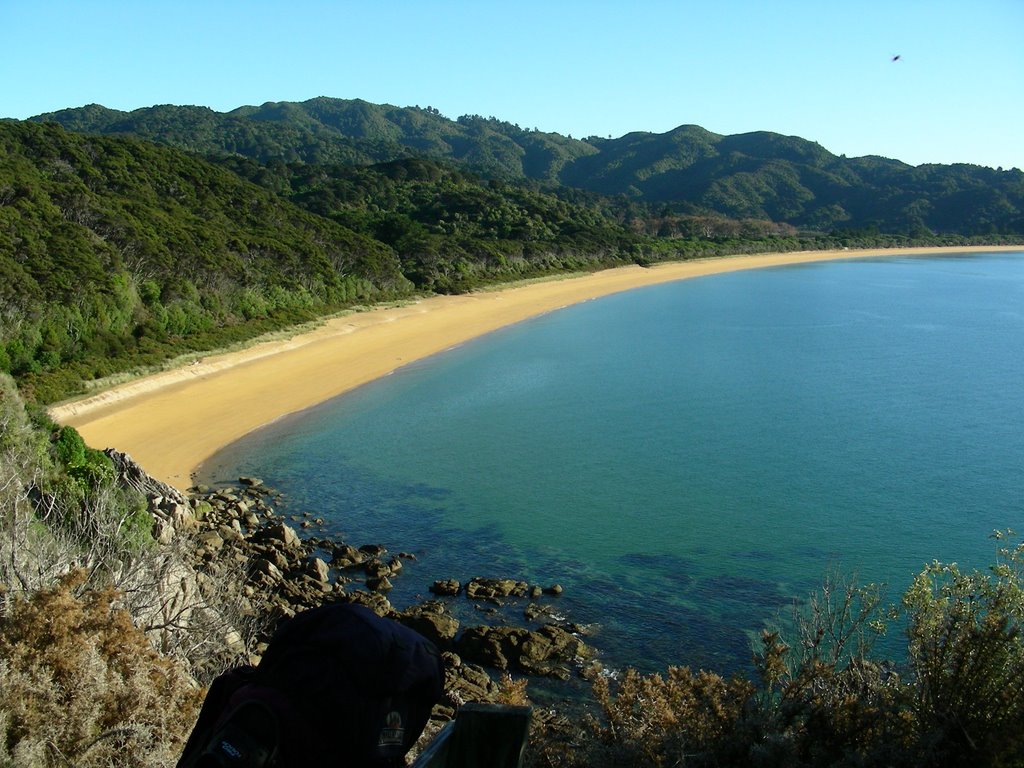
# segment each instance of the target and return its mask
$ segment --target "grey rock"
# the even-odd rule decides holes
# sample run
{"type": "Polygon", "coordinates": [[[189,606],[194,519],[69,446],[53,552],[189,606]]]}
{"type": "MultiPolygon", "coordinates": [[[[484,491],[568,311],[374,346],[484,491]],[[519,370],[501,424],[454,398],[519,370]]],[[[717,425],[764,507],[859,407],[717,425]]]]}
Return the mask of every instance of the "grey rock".
{"type": "Polygon", "coordinates": [[[439,580],[434,582],[429,589],[433,594],[444,596],[455,596],[459,594],[462,588],[461,583],[453,578],[446,580],[439,580]]]}
{"type": "Polygon", "coordinates": [[[328,582],[329,578],[329,567],[326,562],[319,558],[313,558],[309,563],[309,573],[315,577],[319,582],[328,582]]]}
{"type": "Polygon", "coordinates": [[[208,531],[197,536],[197,543],[206,550],[215,552],[220,550],[223,547],[224,541],[216,531],[208,531]]]}
{"type": "Polygon", "coordinates": [[[466,595],[472,599],[494,600],[511,596],[522,597],[526,596],[528,592],[528,583],[509,579],[494,579],[478,577],[471,580],[465,587],[466,595]]]}

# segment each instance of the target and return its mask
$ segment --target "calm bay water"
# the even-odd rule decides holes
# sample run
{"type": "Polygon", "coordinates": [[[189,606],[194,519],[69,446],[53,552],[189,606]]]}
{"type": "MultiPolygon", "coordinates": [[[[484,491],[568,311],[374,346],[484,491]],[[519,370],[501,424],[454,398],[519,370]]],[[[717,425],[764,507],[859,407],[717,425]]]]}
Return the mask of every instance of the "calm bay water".
{"type": "Polygon", "coordinates": [[[924,563],[937,559],[982,568],[993,560],[992,530],[1024,525],[1024,257],[993,254],[834,262],[721,275],[646,288],[577,305],[491,334],[254,434],[207,462],[205,480],[227,480],[254,473],[285,494],[287,513],[309,511],[327,519],[327,533],[357,544],[372,542],[417,553],[390,597],[399,608],[424,595],[433,579],[507,576],[566,587],[557,609],[579,623],[595,624],[593,640],[612,666],[630,664],[649,670],[682,663],[727,672],[744,668],[750,657],[749,635],[816,586],[834,566],[865,581],[885,582],[893,602],[924,563]]]}

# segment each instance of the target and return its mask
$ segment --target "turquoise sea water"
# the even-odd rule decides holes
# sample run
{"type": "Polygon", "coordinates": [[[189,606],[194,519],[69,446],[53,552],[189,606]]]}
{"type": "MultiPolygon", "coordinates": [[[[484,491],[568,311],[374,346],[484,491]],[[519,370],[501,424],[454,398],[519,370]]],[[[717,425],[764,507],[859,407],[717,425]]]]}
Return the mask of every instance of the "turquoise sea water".
{"type": "Polygon", "coordinates": [[[843,261],[727,274],[646,288],[577,305],[491,334],[252,435],[206,463],[205,479],[228,480],[254,473],[287,496],[286,513],[312,512],[327,519],[327,532],[356,545],[373,542],[418,555],[398,579],[391,599],[398,607],[424,595],[433,579],[506,576],[566,587],[557,609],[579,623],[595,624],[593,640],[611,667],[632,664],[648,671],[679,663],[734,672],[750,661],[750,634],[818,585],[832,567],[887,585],[893,602],[924,563],[936,559],[982,568],[993,560],[992,529],[1024,528],[1024,256],[994,254],[843,261]]]}

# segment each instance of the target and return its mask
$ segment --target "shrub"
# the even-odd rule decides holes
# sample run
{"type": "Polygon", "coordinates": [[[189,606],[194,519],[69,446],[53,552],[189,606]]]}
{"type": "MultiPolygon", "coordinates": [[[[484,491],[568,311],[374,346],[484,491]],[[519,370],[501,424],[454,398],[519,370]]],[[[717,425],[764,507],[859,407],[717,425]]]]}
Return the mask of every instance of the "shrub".
{"type": "Polygon", "coordinates": [[[66,469],[69,475],[73,478],[85,489],[113,480],[113,466],[109,458],[101,451],[88,447],[75,429],[69,426],[60,427],[56,435],[54,446],[56,456],[66,469]]]}
{"type": "Polygon", "coordinates": [[[758,682],[725,681],[710,673],[671,668],[667,677],[627,671],[617,685],[600,678],[593,686],[601,717],[591,719],[592,745],[580,765],[851,766],[1024,766],[1024,545],[999,549],[996,564],[987,572],[964,573],[955,565],[932,564],[921,571],[903,597],[908,643],[906,665],[872,659],[872,639],[895,613],[883,609],[880,590],[831,577],[794,615],[788,626],[791,642],[784,641],[781,631],[763,631],[755,658],[758,682]]]}
{"type": "Polygon", "coordinates": [[[881,588],[871,584],[862,586],[836,572],[827,575],[821,587],[802,604],[795,606],[787,626],[793,641],[785,643],[781,631],[763,631],[755,661],[761,684],[747,723],[748,758],[754,763],[773,765],[881,765],[904,762],[913,735],[906,714],[905,685],[892,663],[872,659],[875,638],[886,631],[886,619],[895,617],[894,609],[884,610],[881,588]]]}
{"type": "Polygon", "coordinates": [[[86,447],[84,441],[76,430],[71,427],[61,427],[57,433],[54,443],[55,456],[66,466],[74,466],[84,463],[86,447]]]}
{"type": "Polygon", "coordinates": [[[118,595],[111,591],[88,591],[77,597],[72,593],[84,576],[78,572],[63,579],[56,587],[35,593],[30,599],[9,601],[0,618],[0,763],[16,766],[169,766],[174,764],[197,715],[202,693],[180,666],[160,656],[124,610],[117,608],[118,595]]]}
{"type": "Polygon", "coordinates": [[[694,673],[683,667],[670,667],[664,677],[658,674],[644,676],[632,669],[627,670],[613,688],[607,677],[598,677],[592,686],[602,718],[591,718],[590,727],[593,737],[585,764],[596,766],[662,766],[716,764],[716,754],[725,751],[725,745],[731,741],[754,687],[747,681],[736,678],[728,681],[715,674],[704,671],[694,673]]]}
{"type": "Polygon", "coordinates": [[[1024,765],[1024,638],[1020,635],[1024,618],[1024,545],[999,548],[996,564],[987,572],[964,573],[954,564],[932,563],[917,576],[903,598],[908,615],[909,660],[915,678],[914,709],[919,723],[923,765],[1024,765]]]}

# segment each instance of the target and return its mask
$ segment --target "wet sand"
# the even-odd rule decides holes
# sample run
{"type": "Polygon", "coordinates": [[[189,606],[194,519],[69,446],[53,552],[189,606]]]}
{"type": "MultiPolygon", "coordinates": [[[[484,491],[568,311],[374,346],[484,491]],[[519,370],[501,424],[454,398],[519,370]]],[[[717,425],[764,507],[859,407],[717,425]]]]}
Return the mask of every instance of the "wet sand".
{"type": "MultiPolygon", "coordinates": [[[[334,318],[314,330],[286,340],[261,343],[241,351],[212,355],[190,365],[135,380],[84,399],[55,406],[49,410],[55,421],[76,427],[89,445],[98,448],[112,447],[129,454],[151,474],[177,488],[187,488],[200,465],[220,449],[264,425],[337,396],[406,365],[508,325],[579,302],[643,286],[732,271],[836,259],[937,253],[941,248],[829,251],[726,257],[657,265],[649,268],[627,266],[581,276],[534,282],[458,296],[429,297],[397,307],[375,309],[334,318]]],[[[1020,248],[964,247],[945,249],[954,252],[1020,251],[1020,248]]]]}

